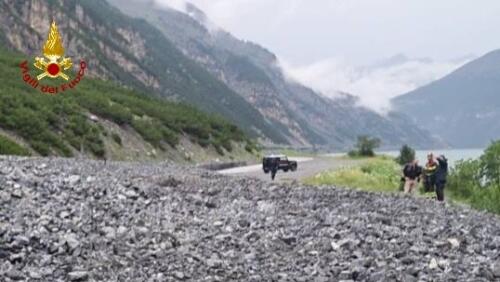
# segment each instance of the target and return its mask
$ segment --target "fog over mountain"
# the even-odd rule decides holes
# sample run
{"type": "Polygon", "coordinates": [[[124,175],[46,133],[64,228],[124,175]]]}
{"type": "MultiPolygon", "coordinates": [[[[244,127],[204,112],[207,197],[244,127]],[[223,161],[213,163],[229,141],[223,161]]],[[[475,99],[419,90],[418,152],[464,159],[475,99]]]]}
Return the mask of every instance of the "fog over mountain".
{"type": "Polygon", "coordinates": [[[277,130],[285,135],[287,144],[306,145],[310,144],[332,146],[336,148],[349,148],[358,135],[364,134],[379,137],[387,147],[397,147],[405,142],[417,146],[430,146],[443,143],[420,128],[407,117],[398,113],[389,113],[381,115],[365,107],[361,107],[358,98],[344,93],[333,99],[312,90],[309,84],[302,84],[291,76],[286,69],[286,63],[282,63],[273,51],[249,40],[241,40],[213,22],[209,16],[192,4],[184,5],[180,2],[175,2],[173,10],[170,6],[152,5],[159,1],[148,0],[107,0],[128,15],[145,20],[156,28],[186,56],[204,68],[216,78],[242,97],[254,108],[277,130]]]}
{"type": "MultiPolygon", "coordinates": [[[[217,30],[219,25],[224,29],[234,33],[237,37],[254,41],[276,52],[280,60],[280,65],[290,77],[329,97],[336,97],[338,93],[349,93],[359,97],[360,104],[383,114],[390,110],[390,99],[413,90],[443,77],[476,57],[475,55],[463,55],[490,51],[487,47],[478,48],[446,47],[439,54],[437,46],[450,43],[428,32],[424,33],[410,24],[409,19],[401,19],[377,6],[372,9],[374,15],[365,15],[361,8],[373,7],[373,3],[357,3],[360,1],[334,1],[318,5],[317,1],[288,1],[276,0],[272,1],[224,0],[207,1],[203,0],[150,0],[160,6],[171,7],[187,13],[186,3],[193,3],[204,11],[210,19],[201,19],[196,15],[190,14],[204,24],[210,30],[217,30]],[[399,25],[406,26],[406,31],[394,29],[387,24],[377,23],[375,16],[387,17],[389,23],[397,18],[399,25]],[[353,19],[345,19],[345,23],[351,23],[339,29],[339,19],[326,18],[325,11],[344,20],[347,12],[353,19]],[[257,28],[264,23],[254,20],[268,14],[267,28],[257,28]],[[408,34],[413,34],[412,42],[418,42],[419,47],[416,51],[413,43],[409,45],[408,34]],[[371,47],[367,49],[363,40],[370,40],[371,47]],[[383,48],[377,49],[377,44],[382,44],[383,48]],[[378,35],[375,39],[370,36],[374,33],[378,35]],[[272,38],[265,35],[272,33],[272,38]]],[[[419,12],[419,5],[385,0],[377,0],[380,6],[390,6],[402,13],[411,8],[419,12]]],[[[430,15],[427,22],[421,24],[429,28],[447,24],[442,18],[430,15]]],[[[464,21],[472,21],[472,18],[464,18],[464,12],[460,9],[448,15],[449,19],[460,18],[464,21]]],[[[436,9],[443,9],[444,5],[438,4],[436,9]]],[[[414,13],[410,13],[408,18],[415,17],[414,13]]],[[[488,42],[481,45],[496,45],[488,42]]],[[[465,32],[468,27],[464,27],[461,31],[465,32]]]]}
{"type": "Polygon", "coordinates": [[[331,58],[308,65],[299,66],[283,63],[284,68],[290,76],[304,84],[329,97],[336,97],[341,92],[347,92],[359,97],[362,105],[375,110],[380,113],[386,113],[390,108],[390,99],[413,90],[441,78],[471,60],[472,56],[463,57],[456,60],[446,61],[435,61],[427,58],[419,59],[409,58],[403,55],[398,55],[368,66],[352,66],[345,60],[331,58]]]}

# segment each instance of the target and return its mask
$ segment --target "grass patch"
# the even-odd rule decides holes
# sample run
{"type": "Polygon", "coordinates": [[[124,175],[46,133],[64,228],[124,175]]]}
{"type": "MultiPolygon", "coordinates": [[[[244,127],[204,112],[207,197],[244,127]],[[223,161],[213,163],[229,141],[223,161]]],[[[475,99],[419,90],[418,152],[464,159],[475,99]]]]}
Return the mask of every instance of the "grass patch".
{"type": "Polygon", "coordinates": [[[0,155],[12,155],[25,156],[29,156],[30,154],[29,150],[20,145],[16,143],[10,139],[4,136],[0,135],[0,155]]]}
{"type": "Polygon", "coordinates": [[[305,183],[311,185],[332,185],[346,187],[356,188],[368,191],[383,192],[392,192],[399,191],[401,168],[394,160],[386,157],[378,157],[376,158],[365,159],[365,161],[359,165],[352,167],[348,167],[333,171],[321,173],[313,177],[306,179],[305,183]]]}
{"type": "MultiPolygon", "coordinates": [[[[445,199],[451,199],[451,203],[460,203],[468,205],[475,209],[500,214],[500,180],[498,177],[500,173],[500,141],[493,143],[483,156],[477,160],[470,160],[460,161],[450,170],[447,183],[445,190],[445,199]]],[[[375,158],[361,158],[357,157],[348,159],[361,160],[361,164],[352,167],[321,173],[313,177],[306,179],[305,183],[311,185],[329,185],[353,188],[369,191],[378,192],[394,192],[401,191],[401,168],[393,158],[386,156],[380,156],[375,158]]],[[[424,193],[422,183],[420,183],[418,191],[420,196],[426,198],[431,198],[435,197],[435,192],[424,193]]],[[[343,159],[348,158],[343,156],[343,159]]]]}
{"type": "Polygon", "coordinates": [[[284,150],[280,150],[280,154],[283,154],[289,157],[316,157],[317,155],[317,154],[309,152],[304,151],[300,151],[291,149],[282,149],[284,150]]]}

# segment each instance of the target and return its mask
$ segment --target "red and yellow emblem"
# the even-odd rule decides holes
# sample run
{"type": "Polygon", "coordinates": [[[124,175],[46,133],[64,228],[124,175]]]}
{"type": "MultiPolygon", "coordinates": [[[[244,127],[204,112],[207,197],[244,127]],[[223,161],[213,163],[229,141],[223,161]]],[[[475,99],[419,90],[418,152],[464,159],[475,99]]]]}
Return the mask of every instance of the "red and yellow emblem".
{"type": "Polygon", "coordinates": [[[44,72],[37,76],[37,80],[41,80],[46,77],[52,78],[56,78],[60,77],[65,80],[69,80],[69,77],[64,72],[72,67],[72,62],[70,58],[64,57],[65,50],[62,44],[62,40],[57,27],[57,26],[54,20],[51,25],[47,40],[45,44],[43,49],[43,53],[44,57],[36,57],[35,60],[34,66],[44,72]]]}
{"type": "Polygon", "coordinates": [[[64,56],[65,52],[59,32],[54,20],[51,25],[47,40],[44,45],[43,52],[43,57],[36,57],[35,59],[34,66],[43,72],[33,77],[30,72],[28,60],[24,60],[19,66],[21,71],[22,77],[25,83],[35,89],[37,89],[46,94],[52,94],[54,95],[76,87],[84,77],[87,67],[86,61],[80,60],[79,68],[78,72],[75,72],[75,77],[71,78],[63,71],[68,71],[73,65],[72,60],[69,58],[64,56]],[[54,83],[42,84],[40,81],[46,77],[55,79],[60,77],[66,81],[59,85],[54,85],[54,83]]]}

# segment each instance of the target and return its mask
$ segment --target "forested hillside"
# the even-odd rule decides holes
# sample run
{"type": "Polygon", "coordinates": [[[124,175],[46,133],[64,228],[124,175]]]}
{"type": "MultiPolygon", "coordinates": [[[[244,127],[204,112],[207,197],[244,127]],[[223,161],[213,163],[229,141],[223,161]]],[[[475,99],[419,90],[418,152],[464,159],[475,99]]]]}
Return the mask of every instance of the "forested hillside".
{"type": "Polygon", "coordinates": [[[206,15],[194,5],[186,4],[184,12],[156,5],[150,0],[107,0],[127,14],[147,21],[158,29],[185,55],[197,63],[242,97],[265,117],[272,125],[275,131],[286,136],[289,143],[301,146],[321,145],[334,149],[349,149],[361,133],[380,137],[386,147],[398,147],[404,143],[410,143],[417,147],[434,146],[442,145],[428,133],[422,130],[407,117],[399,113],[393,113],[383,116],[365,107],[361,107],[355,97],[345,94],[337,99],[331,99],[291,79],[280,66],[277,56],[271,51],[253,42],[239,39],[220,28],[214,26],[206,15]]]}
{"type": "Polygon", "coordinates": [[[75,1],[77,0],[29,1],[0,0],[0,30],[6,46],[32,56],[39,55],[46,38],[51,19],[55,19],[59,27],[68,55],[74,59],[84,58],[89,64],[89,75],[117,82],[145,93],[149,93],[172,100],[181,101],[191,104],[206,112],[219,114],[236,124],[247,133],[254,137],[261,137],[277,143],[286,143],[286,138],[272,127],[263,116],[241,97],[194,62],[185,56],[159,31],[145,21],[128,17],[105,1],[97,0],[75,1]]]}
{"type": "MultiPolygon", "coordinates": [[[[206,148],[212,147],[221,155],[232,151],[234,144],[247,144],[246,149],[251,152],[254,145],[240,129],[220,117],[203,113],[189,105],[166,101],[128,89],[101,80],[86,78],[76,88],[57,95],[43,94],[24,83],[19,65],[25,59],[22,55],[0,49],[0,123],[0,134],[4,133],[0,140],[0,153],[73,156],[80,153],[100,158],[111,156],[109,151],[114,147],[124,147],[120,150],[125,154],[127,150],[132,150],[134,146],[127,148],[127,138],[131,135],[139,135],[138,141],[147,145],[158,152],[175,150],[184,137],[193,143],[206,148]],[[114,146],[106,145],[107,141],[113,141],[114,146]],[[17,139],[19,144],[13,145],[17,139]]],[[[60,80],[50,81],[44,80],[45,84],[61,84],[60,80]]]]}

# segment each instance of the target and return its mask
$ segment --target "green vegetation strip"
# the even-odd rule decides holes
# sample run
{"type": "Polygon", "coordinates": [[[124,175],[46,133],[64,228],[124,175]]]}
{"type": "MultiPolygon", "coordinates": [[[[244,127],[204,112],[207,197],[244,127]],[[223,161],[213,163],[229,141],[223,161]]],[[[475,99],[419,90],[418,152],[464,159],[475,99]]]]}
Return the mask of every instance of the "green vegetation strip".
{"type": "MultiPolygon", "coordinates": [[[[495,141],[485,151],[484,155],[476,160],[464,160],[459,162],[450,170],[445,191],[446,198],[450,199],[454,202],[463,203],[467,204],[476,209],[490,212],[500,214],[500,141],[495,141]]],[[[352,167],[348,167],[333,171],[324,172],[305,180],[305,183],[311,185],[331,185],[358,189],[375,192],[396,192],[401,191],[401,182],[402,168],[395,160],[389,157],[376,157],[374,158],[365,158],[361,164],[352,167]]],[[[420,196],[429,198],[435,196],[434,193],[423,193],[423,187],[420,187],[419,192],[420,196]]]]}
{"type": "Polygon", "coordinates": [[[10,139],[4,136],[0,135],[0,155],[12,155],[25,156],[29,156],[30,154],[29,150],[19,145],[10,139]]]}
{"type": "Polygon", "coordinates": [[[466,160],[458,162],[451,172],[448,182],[448,189],[451,195],[454,199],[468,204],[477,209],[484,210],[500,214],[500,140],[491,144],[480,158],[476,160],[466,160]]]}
{"type": "MultiPolygon", "coordinates": [[[[181,136],[185,136],[204,147],[212,146],[221,154],[232,149],[232,141],[246,143],[246,149],[252,151],[256,145],[237,127],[218,116],[204,113],[190,106],[168,101],[132,91],[118,86],[112,83],[94,79],[85,78],[76,89],[53,96],[42,94],[26,85],[21,77],[19,65],[24,59],[16,54],[0,49],[0,120],[0,127],[8,130],[20,136],[38,153],[43,156],[52,155],[72,156],[74,151],[82,150],[97,157],[102,157],[106,155],[103,138],[107,133],[105,128],[89,119],[90,114],[109,120],[124,128],[133,128],[148,142],[162,151],[178,144],[181,136]]],[[[44,80],[44,84],[60,85],[62,81],[44,80]]],[[[113,140],[119,144],[123,141],[112,135],[113,140]]]]}
{"type": "Polygon", "coordinates": [[[354,187],[361,190],[381,192],[397,192],[400,184],[400,167],[392,159],[383,157],[365,159],[361,164],[332,171],[321,173],[305,180],[305,183],[311,185],[332,185],[344,187],[354,187]]]}

